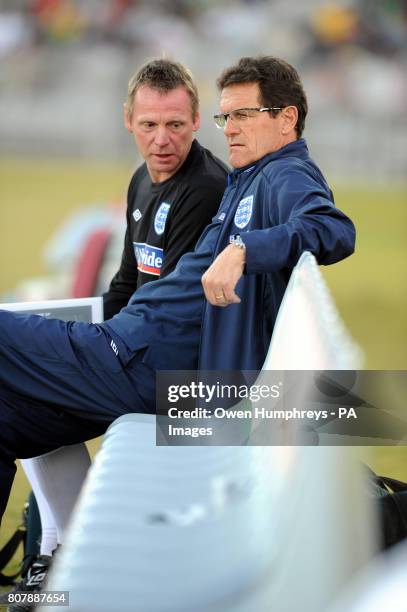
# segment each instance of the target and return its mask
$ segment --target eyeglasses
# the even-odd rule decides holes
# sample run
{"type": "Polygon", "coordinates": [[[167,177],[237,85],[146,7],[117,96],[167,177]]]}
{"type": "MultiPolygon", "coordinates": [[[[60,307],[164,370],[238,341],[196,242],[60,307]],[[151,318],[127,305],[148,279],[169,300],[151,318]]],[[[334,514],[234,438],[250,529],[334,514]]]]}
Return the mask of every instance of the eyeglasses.
{"type": "Polygon", "coordinates": [[[224,113],[218,114],[213,117],[217,128],[222,129],[226,126],[226,124],[229,117],[234,123],[241,124],[251,118],[255,117],[256,113],[270,111],[279,111],[284,110],[280,107],[263,107],[261,108],[242,108],[230,111],[229,113],[224,113]]]}

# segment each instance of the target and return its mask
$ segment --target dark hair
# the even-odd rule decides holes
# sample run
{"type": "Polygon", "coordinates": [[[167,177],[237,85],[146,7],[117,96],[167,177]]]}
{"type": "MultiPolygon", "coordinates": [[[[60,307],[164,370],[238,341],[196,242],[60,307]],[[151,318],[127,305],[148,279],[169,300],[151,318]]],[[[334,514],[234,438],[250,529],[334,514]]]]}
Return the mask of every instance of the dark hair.
{"type": "Polygon", "coordinates": [[[225,69],[216,82],[220,90],[232,84],[249,83],[258,83],[261,97],[260,103],[266,107],[278,107],[295,106],[298,111],[298,120],[295,127],[298,137],[301,137],[305,124],[305,119],[308,109],[307,99],[299,76],[295,68],[285,61],[271,56],[260,56],[256,57],[242,57],[237,64],[229,68],[225,69]]]}
{"type": "Polygon", "coordinates": [[[147,85],[163,93],[167,93],[172,90],[180,86],[184,87],[189,95],[191,100],[192,114],[194,119],[198,110],[199,102],[198,91],[191,74],[182,64],[166,59],[153,60],[146,64],[131,77],[128,86],[128,91],[126,103],[127,110],[131,114],[133,108],[134,98],[137,91],[142,85],[147,85]]]}

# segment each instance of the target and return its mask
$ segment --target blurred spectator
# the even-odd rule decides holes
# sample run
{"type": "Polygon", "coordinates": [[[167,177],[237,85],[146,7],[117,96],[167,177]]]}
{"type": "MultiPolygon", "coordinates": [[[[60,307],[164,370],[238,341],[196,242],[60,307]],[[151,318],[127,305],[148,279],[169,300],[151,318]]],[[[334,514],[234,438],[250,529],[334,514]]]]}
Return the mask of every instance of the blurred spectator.
{"type": "Polygon", "coordinates": [[[25,15],[24,12],[12,11],[7,11],[3,12],[0,12],[0,57],[13,52],[17,52],[22,48],[24,48],[26,44],[30,42],[32,36],[30,24],[25,15]]]}
{"type": "MultiPolygon", "coordinates": [[[[263,53],[284,56],[301,69],[314,109],[325,124],[330,126],[330,144],[319,130],[313,128],[312,115],[309,122],[308,133],[317,157],[331,157],[333,149],[341,160],[332,161],[333,168],[341,167],[351,175],[355,167],[370,176],[374,152],[367,139],[355,132],[353,140],[366,143],[359,153],[358,163],[353,165],[336,118],[365,134],[374,132],[378,127],[374,123],[380,116],[384,132],[396,132],[400,140],[407,138],[405,119],[407,112],[407,76],[405,68],[407,49],[407,0],[306,0],[300,3],[288,3],[282,0],[80,0],[0,0],[0,57],[7,55],[7,61],[1,73],[0,122],[0,152],[59,154],[115,157],[132,154],[121,132],[109,133],[107,126],[120,124],[111,120],[110,113],[119,107],[119,96],[126,76],[137,65],[153,56],[167,55],[182,59],[202,80],[198,84],[202,93],[203,127],[201,141],[219,156],[223,154],[223,141],[214,133],[207,117],[212,114],[217,103],[214,80],[224,65],[239,56],[263,53]],[[31,119],[28,126],[22,120],[29,109],[31,119]],[[49,111],[57,105],[59,114],[49,111]]],[[[384,173],[392,174],[407,166],[407,151],[401,145],[387,151],[385,143],[381,163],[377,162],[384,173]],[[398,159],[395,167],[390,161],[396,154],[398,159]]]]}
{"type": "Polygon", "coordinates": [[[79,38],[85,29],[86,24],[78,5],[72,0],[33,0],[31,4],[31,9],[39,38],[40,40],[59,41],[73,40],[79,38]]]}

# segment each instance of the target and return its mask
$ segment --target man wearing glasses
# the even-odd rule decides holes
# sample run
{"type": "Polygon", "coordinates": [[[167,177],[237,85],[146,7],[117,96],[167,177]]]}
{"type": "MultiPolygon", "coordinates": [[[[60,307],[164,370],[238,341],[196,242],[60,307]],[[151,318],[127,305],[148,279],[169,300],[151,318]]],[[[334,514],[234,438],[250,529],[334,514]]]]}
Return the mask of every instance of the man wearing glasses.
{"type": "Polygon", "coordinates": [[[114,419],[127,412],[155,412],[155,371],[160,370],[223,369],[256,370],[261,368],[270,340],[275,320],[291,271],[304,251],[311,251],[321,264],[331,264],[353,253],[355,234],[353,223],[334,206],[332,193],[320,171],[310,157],[302,134],[307,108],[306,98],[297,72],[286,62],[272,57],[246,58],[224,72],[218,82],[221,93],[221,114],[215,116],[216,125],[224,129],[233,168],[219,211],[210,225],[206,227],[194,251],[183,256],[173,272],[164,278],[142,286],[119,314],[102,324],[67,323],[0,311],[0,517],[4,508],[14,474],[14,458],[40,455],[61,445],[79,442],[101,434],[114,419]]]}

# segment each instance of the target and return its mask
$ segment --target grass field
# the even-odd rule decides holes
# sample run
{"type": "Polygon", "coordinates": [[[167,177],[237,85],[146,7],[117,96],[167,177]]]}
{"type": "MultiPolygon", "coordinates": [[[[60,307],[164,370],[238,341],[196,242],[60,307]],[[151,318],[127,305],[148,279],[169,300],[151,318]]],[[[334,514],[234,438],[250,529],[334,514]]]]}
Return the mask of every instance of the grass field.
{"type": "MultiPolygon", "coordinates": [[[[407,285],[406,274],[407,252],[407,185],[374,187],[336,185],[336,204],[354,220],[358,234],[356,254],[347,260],[323,271],[347,326],[365,353],[365,367],[369,369],[407,369],[407,285]]],[[[41,257],[42,246],[67,213],[93,203],[107,202],[124,196],[131,171],[130,167],[41,160],[12,160],[0,159],[0,191],[1,195],[0,218],[0,294],[26,278],[44,273],[41,257]]],[[[407,480],[407,447],[394,447],[384,449],[374,448],[371,464],[377,471],[407,480]]],[[[0,548],[17,523],[29,487],[19,471],[0,535],[0,548]]]]}
{"type": "Polygon", "coordinates": [[[407,277],[406,273],[407,257],[407,185],[392,188],[346,187],[338,186],[335,190],[337,206],[350,215],[357,228],[357,242],[355,255],[334,266],[323,268],[324,274],[331,288],[340,312],[352,334],[365,352],[366,361],[365,366],[369,369],[407,369],[407,277]]]}
{"type": "Polygon", "coordinates": [[[44,243],[69,213],[93,204],[108,203],[125,197],[132,167],[105,165],[62,161],[5,160],[0,158],[0,192],[1,196],[0,217],[0,262],[0,294],[14,286],[19,281],[45,272],[41,258],[44,243]]]}

